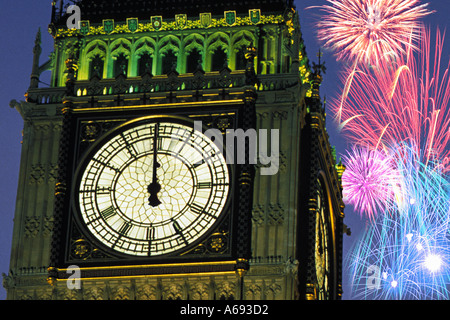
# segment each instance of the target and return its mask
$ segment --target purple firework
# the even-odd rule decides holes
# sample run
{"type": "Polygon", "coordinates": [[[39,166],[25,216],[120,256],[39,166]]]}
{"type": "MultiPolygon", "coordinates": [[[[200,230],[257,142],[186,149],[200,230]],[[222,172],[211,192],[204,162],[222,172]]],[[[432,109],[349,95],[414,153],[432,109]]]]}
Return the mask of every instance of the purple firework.
{"type": "Polygon", "coordinates": [[[378,209],[386,208],[386,204],[393,200],[399,185],[399,176],[393,166],[390,158],[385,156],[380,151],[355,146],[348,152],[347,156],[343,156],[343,161],[346,168],[342,177],[343,194],[345,202],[354,206],[355,211],[359,212],[361,216],[365,215],[370,219],[374,218],[378,209]]]}

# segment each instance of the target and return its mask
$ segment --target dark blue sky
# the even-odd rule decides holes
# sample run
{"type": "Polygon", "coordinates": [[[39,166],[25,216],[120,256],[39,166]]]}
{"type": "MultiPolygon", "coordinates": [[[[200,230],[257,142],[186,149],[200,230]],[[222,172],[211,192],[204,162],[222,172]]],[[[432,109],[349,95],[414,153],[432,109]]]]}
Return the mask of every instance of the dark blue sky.
{"type": "MultiPolygon", "coordinates": [[[[11,1],[2,1],[0,9],[0,105],[1,109],[0,126],[0,273],[8,273],[11,247],[12,231],[19,170],[23,122],[18,112],[8,107],[11,99],[24,100],[24,94],[28,88],[33,57],[32,52],[35,36],[39,26],[42,31],[42,42],[43,52],[41,56],[41,62],[45,61],[52,49],[52,38],[47,32],[47,27],[50,20],[51,10],[51,0],[33,0],[11,1]]],[[[319,48],[314,29],[314,24],[318,10],[303,10],[308,6],[325,4],[326,0],[295,0],[296,7],[300,12],[300,22],[308,56],[313,61],[317,61],[316,54],[319,48]]],[[[449,26],[450,0],[429,0],[429,9],[437,11],[423,21],[434,30],[438,27],[442,30],[449,26]]],[[[330,53],[325,52],[324,57],[327,69],[321,91],[322,96],[330,98],[337,93],[339,65],[330,53]]],[[[346,210],[345,223],[351,227],[353,233],[351,237],[345,236],[344,243],[345,249],[356,239],[363,224],[360,218],[352,213],[350,206],[346,210]]],[[[331,137],[331,143],[336,146],[338,153],[345,153],[346,145],[342,138],[334,129],[332,121],[328,120],[328,131],[331,137]]],[[[445,63],[450,57],[450,39],[446,39],[443,60],[445,63]]],[[[6,295],[5,290],[1,286],[0,291],[0,299],[5,299],[6,295]]],[[[344,281],[344,298],[349,297],[344,281]]],[[[41,80],[46,81],[47,76],[41,80]]]]}

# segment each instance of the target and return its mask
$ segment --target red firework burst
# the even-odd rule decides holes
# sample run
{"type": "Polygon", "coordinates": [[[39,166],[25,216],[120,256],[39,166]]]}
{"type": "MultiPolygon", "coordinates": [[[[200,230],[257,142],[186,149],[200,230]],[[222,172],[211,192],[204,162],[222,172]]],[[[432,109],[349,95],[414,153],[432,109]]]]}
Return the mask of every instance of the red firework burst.
{"type": "Polygon", "coordinates": [[[434,49],[432,54],[430,35],[429,31],[423,32],[419,45],[417,56],[409,48],[404,58],[400,57],[394,63],[384,62],[375,67],[361,66],[348,72],[353,75],[344,77],[345,81],[352,81],[346,84],[342,97],[331,102],[330,107],[344,133],[353,141],[369,145],[373,149],[395,151],[399,145],[405,144],[414,147],[416,153],[424,164],[431,160],[436,160],[443,165],[442,171],[449,171],[450,150],[449,146],[450,138],[450,83],[449,79],[450,61],[442,74],[441,65],[441,56],[444,40],[444,36],[437,30],[434,49]]]}
{"type": "Polygon", "coordinates": [[[404,52],[409,45],[414,44],[417,39],[417,32],[419,28],[418,19],[432,13],[426,9],[427,4],[419,5],[420,0],[327,0],[331,5],[318,6],[325,14],[317,24],[319,40],[324,42],[325,47],[330,48],[336,53],[338,59],[357,62],[363,61],[370,64],[377,64],[380,59],[390,56],[395,57],[404,52]]]}

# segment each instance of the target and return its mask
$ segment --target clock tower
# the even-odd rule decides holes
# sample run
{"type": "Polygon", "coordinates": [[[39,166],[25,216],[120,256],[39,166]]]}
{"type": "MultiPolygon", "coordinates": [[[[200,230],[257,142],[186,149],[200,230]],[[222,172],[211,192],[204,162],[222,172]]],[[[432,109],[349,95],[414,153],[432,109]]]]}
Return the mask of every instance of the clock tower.
{"type": "Polygon", "coordinates": [[[40,64],[40,33],[36,36],[32,74],[25,102],[10,102],[24,118],[24,133],[10,267],[3,280],[9,299],[137,300],[302,299],[340,299],[343,221],[341,177],[344,167],[337,163],[325,129],[325,111],[318,92],[324,68],[320,63],[311,67],[303,44],[298,15],[290,0],[249,0],[245,4],[200,0],[168,2],[135,0],[122,1],[74,0],[80,15],[77,28],[69,29],[67,21],[73,18],[64,1],[53,1],[49,32],[54,39],[54,50],[47,62],[40,64]],[[39,87],[39,75],[44,70],[51,70],[50,87],[39,87]]]}

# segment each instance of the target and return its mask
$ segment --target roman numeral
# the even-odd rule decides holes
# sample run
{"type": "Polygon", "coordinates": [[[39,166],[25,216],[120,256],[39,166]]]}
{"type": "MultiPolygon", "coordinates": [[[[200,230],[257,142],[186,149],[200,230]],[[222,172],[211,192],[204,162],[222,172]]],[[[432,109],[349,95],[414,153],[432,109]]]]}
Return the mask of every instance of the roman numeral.
{"type": "Polygon", "coordinates": [[[162,137],[158,137],[157,140],[157,148],[158,150],[162,150],[162,137]]]}
{"type": "Polygon", "coordinates": [[[220,187],[230,185],[227,183],[220,183],[222,182],[217,183],[213,183],[209,181],[210,182],[198,182],[196,186],[199,189],[209,189],[213,187],[220,187]]]}
{"type": "Polygon", "coordinates": [[[90,189],[89,187],[86,189],[79,190],[79,193],[89,193],[104,194],[108,194],[112,191],[112,187],[98,186],[97,187],[96,189],[90,189]]]}
{"type": "Polygon", "coordinates": [[[149,227],[148,229],[147,227],[147,232],[146,237],[149,242],[154,239],[154,237],[155,231],[153,227],[149,227]]]}
{"type": "Polygon", "coordinates": [[[108,194],[112,191],[111,187],[102,187],[98,186],[96,192],[98,194],[108,194]]]}
{"type": "Polygon", "coordinates": [[[177,221],[173,221],[172,225],[176,233],[178,234],[182,233],[182,229],[177,221]]]}
{"type": "Polygon", "coordinates": [[[135,149],[133,145],[129,143],[125,136],[122,133],[121,136],[122,137],[125,144],[125,146],[127,150],[131,157],[136,158],[138,153],[135,149]]]}
{"type": "Polygon", "coordinates": [[[204,160],[200,160],[192,164],[192,168],[195,169],[206,163],[204,160]]]}
{"type": "Polygon", "coordinates": [[[204,210],[204,209],[205,208],[200,205],[195,203],[191,203],[190,205],[189,203],[190,211],[192,212],[199,215],[206,215],[213,218],[217,218],[217,217],[210,213],[204,210]]]}
{"type": "Polygon", "coordinates": [[[108,164],[100,160],[93,158],[92,160],[102,165],[103,166],[104,166],[117,172],[120,172],[120,170],[111,165],[108,164]]]}
{"type": "Polygon", "coordinates": [[[181,237],[183,241],[187,244],[187,242],[184,236],[182,230],[183,232],[183,230],[180,225],[179,225],[177,221],[173,221],[172,224],[173,227],[176,233],[177,234],[181,237]]]}
{"type": "Polygon", "coordinates": [[[102,211],[101,210],[101,214],[104,220],[107,220],[116,214],[117,214],[113,206],[111,206],[106,209],[102,211]]]}
{"type": "Polygon", "coordinates": [[[197,188],[200,189],[210,189],[212,186],[212,182],[200,182],[197,184],[197,188]]]}
{"type": "Polygon", "coordinates": [[[195,213],[200,215],[200,214],[204,213],[204,208],[201,206],[195,203],[192,203],[188,206],[190,206],[191,211],[195,213]]]}
{"type": "Polygon", "coordinates": [[[132,225],[130,223],[126,222],[123,223],[118,232],[120,234],[126,236],[132,227],[132,225]]]}
{"type": "Polygon", "coordinates": [[[153,227],[149,227],[148,229],[147,227],[147,232],[146,236],[148,243],[148,256],[152,255],[151,254],[151,250],[152,240],[154,239],[155,235],[155,231],[153,227]]]}

